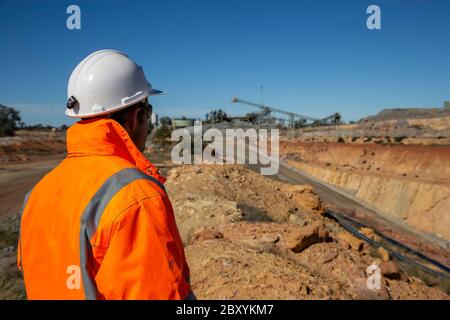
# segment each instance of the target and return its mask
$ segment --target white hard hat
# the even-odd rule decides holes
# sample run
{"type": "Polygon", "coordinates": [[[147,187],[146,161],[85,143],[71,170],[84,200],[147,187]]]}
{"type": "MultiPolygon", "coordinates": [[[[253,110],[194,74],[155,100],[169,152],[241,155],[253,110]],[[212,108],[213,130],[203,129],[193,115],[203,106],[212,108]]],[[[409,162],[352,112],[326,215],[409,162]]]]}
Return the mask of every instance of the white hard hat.
{"type": "Polygon", "coordinates": [[[68,117],[85,118],[107,114],[119,110],[136,103],[146,98],[151,95],[162,94],[166,92],[154,89],[147,80],[141,67],[134,62],[125,54],[121,52],[113,50],[100,50],[91,54],[79,63],[73,71],[68,82],[68,86],[67,90],[68,98],[67,107],[65,113],[68,117]]]}

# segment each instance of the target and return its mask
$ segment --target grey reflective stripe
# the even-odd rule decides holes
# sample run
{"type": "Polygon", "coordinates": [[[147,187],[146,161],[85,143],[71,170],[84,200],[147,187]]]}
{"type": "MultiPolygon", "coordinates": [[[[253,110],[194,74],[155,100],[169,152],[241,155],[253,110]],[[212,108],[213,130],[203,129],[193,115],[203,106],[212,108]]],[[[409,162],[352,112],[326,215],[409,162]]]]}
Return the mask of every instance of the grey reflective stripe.
{"type": "Polygon", "coordinates": [[[32,191],[31,189],[25,196],[24,198],[23,205],[19,213],[19,219],[21,220],[23,213],[24,210],[27,203],[29,197],[32,191]]]}
{"type": "MultiPolygon", "coordinates": [[[[24,199],[23,204],[18,216],[19,218],[19,241],[20,259],[20,267],[22,274],[23,281],[25,278],[24,273],[23,262],[22,264],[23,259],[22,250],[22,239],[21,235],[22,223],[22,219],[24,211],[30,195],[33,189],[32,189],[25,195],[24,199]]],[[[26,284],[24,280],[24,285],[26,288],[26,284]]],[[[25,289],[25,294],[27,295],[26,291],[25,289]]]]}
{"type": "Polygon", "coordinates": [[[197,299],[194,293],[192,292],[194,291],[190,291],[190,292],[186,298],[183,300],[197,300],[197,299]]]}
{"type": "Polygon", "coordinates": [[[20,255],[20,264],[23,274],[22,259],[22,245],[21,235],[22,219],[23,213],[25,208],[28,201],[28,199],[32,191],[31,189],[25,196],[24,199],[23,204],[18,216],[19,218],[19,237],[20,255]]]}
{"type": "Polygon", "coordinates": [[[92,198],[85,210],[82,217],[82,223],[86,228],[90,240],[97,229],[97,228],[103,212],[106,207],[115,194],[128,184],[136,180],[141,179],[149,180],[157,184],[165,193],[165,189],[162,183],[155,178],[147,175],[135,168],[128,168],[120,171],[108,178],[105,182],[92,198]]]}
{"type": "Polygon", "coordinates": [[[151,181],[160,187],[164,193],[166,192],[162,183],[155,178],[147,175],[135,168],[126,168],[109,177],[92,198],[84,211],[81,218],[80,239],[80,266],[82,273],[83,283],[86,299],[93,300],[97,298],[97,289],[94,282],[90,277],[88,271],[89,257],[92,257],[91,250],[90,240],[96,231],[102,215],[106,207],[114,196],[124,187],[135,180],[143,179],[151,181]]]}
{"type": "Polygon", "coordinates": [[[96,300],[98,291],[94,282],[91,278],[88,271],[88,262],[89,257],[92,257],[92,250],[86,231],[82,226],[80,234],[80,267],[82,274],[83,286],[86,300],[96,300]]]}

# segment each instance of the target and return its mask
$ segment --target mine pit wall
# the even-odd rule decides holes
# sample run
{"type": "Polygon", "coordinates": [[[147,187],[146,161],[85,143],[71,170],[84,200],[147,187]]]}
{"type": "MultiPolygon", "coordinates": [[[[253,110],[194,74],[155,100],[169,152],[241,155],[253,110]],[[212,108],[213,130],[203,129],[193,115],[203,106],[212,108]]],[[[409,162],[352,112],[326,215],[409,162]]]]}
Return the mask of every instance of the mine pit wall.
{"type": "MultiPolygon", "coordinates": [[[[385,146],[383,152],[379,152],[383,146],[374,146],[375,151],[366,152],[370,147],[365,146],[359,151],[366,155],[372,155],[372,168],[383,168],[383,171],[367,172],[367,168],[361,168],[361,159],[355,160],[350,164],[342,164],[355,153],[355,147],[361,147],[338,144],[329,144],[323,143],[319,149],[317,144],[303,144],[296,160],[290,160],[286,155],[286,146],[284,145],[281,152],[288,164],[326,183],[336,187],[358,200],[362,201],[378,211],[391,218],[402,221],[419,231],[432,234],[450,242],[450,186],[448,182],[450,163],[450,149],[441,149],[437,152],[449,152],[436,154],[438,160],[428,159],[428,163],[424,163],[424,153],[421,158],[413,149],[408,158],[408,150],[401,150],[402,156],[398,156],[398,148],[385,146]],[[408,172],[407,176],[400,175],[399,172],[408,172]],[[380,158],[376,157],[376,153],[381,153],[380,158]],[[386,168],[389,164],[390,168],[386,168]]],[[[292,154],[290,149],[287,154],[292,154]]],[[[427,155],[433,157],[432,153],[427,155]]]]}
{"type": "Polygon", "coordinates": [[[405,137],[422,137],[427,138],[450,137],[450,116],[445,117],[428,119],[409,119],[395,120],[373,121],[363,122],[352,124],[334,126],[305,128],[287,131],[285,135],[292,138],[303,137],[327,137],[331,138],[346,137],[383,137],[388,136],[394,138],[405,137]]]}

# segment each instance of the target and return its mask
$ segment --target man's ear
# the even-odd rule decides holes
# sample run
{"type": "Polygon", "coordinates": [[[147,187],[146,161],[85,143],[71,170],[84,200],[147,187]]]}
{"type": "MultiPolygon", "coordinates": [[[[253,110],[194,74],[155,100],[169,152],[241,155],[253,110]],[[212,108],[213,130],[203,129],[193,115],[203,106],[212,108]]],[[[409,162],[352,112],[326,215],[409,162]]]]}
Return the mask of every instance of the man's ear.
{"type": "Polygon", "coordinates": [[[135,108],[132,110],[127,114],[126,125],[128,128],[129,132],[133,132],[135,131],[138,124],[138,116],[139,108],[135,108]]]}

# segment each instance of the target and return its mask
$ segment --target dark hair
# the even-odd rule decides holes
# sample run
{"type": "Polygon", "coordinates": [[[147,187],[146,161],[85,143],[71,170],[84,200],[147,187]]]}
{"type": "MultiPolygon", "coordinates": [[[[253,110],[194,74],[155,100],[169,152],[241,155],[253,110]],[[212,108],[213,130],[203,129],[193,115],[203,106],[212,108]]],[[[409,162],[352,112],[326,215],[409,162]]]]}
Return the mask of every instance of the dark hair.
{"type": "Polygon", "coordinates": [[[146,99],[145,101],[141,101],[135,104],[118,111],[113,113],[108,117],[116,121],[123,126],[127,120],[128,118],[128,114],[136,109],[140,109],[138,113],[138,117],[139,121],[147,121],[145,114],[145,110],[152,107],[148,103],[146,99]]]}

